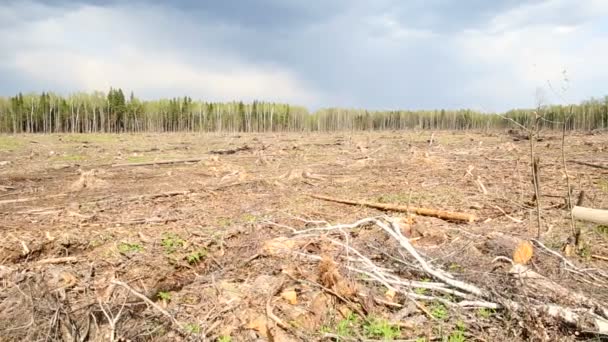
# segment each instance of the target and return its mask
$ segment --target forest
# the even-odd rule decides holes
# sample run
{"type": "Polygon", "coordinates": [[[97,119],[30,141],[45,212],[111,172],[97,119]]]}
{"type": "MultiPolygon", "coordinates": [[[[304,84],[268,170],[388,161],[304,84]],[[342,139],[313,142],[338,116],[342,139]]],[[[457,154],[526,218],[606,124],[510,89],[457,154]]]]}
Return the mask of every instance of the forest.
{"type": "Polygon", "coordinates": [[[513,121],[525,126],[536,119],[541,128],[560,129],[566,120],[568,130],[605,130],[608,126],[608,95],[602,99],[591,99],[575,105],[550,105],[532,109],[516,109],[503,113],[484,113],[468,109],[452,110],[443,109],[433,110],[373,110],[342,108],[323,108],[311,114],[306,107],[287,104],[256,101],[245,103],[241,101],[223,102],[208,102],[187,97],[153,100],[140,100],[132,93],[127,97],[121,89],[112,88],[106,93],[99,91],[88,93],[81,92],[63,96],[50,92],[24,94],[20,93],[13,97],[0,97],[0,133],[76,133],[163,132],[256,132],[370,130],[435,129],[463,130],[472,129],[501,129],[515,126],[513,121]]]}

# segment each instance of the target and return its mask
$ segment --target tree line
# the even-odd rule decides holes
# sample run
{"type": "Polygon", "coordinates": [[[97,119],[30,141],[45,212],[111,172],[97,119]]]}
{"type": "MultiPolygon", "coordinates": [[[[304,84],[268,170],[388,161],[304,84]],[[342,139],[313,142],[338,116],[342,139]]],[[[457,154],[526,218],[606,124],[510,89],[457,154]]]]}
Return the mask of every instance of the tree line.
{"type": "MultiPolygon", "coordinates": [[[[257,101],[245,104],[241,101],[217,102],[196,101],[188,96],[177,98],[144,101],[137,98],[132,92],[127,97],[121,89],[111,88],[107,94],[99,91],[88,93],[79,93],[63,96],[49,92],[25,94],[20,93],[12,97],[0,97],[0,133],[84,133],[157,132],[261,132],[365,130],[438,129],[463,130],[474,129],[490,129],[515,127],[514,121],[526,127],[537,116],[532,109],[511,110],[505,113],[484,113],[472,110],[417,110],[372,111],[363,109],[327,108],[311,113],[304,107],[280,103],[257,101]]],[[[555,105],[536,108],[541,117],[538,124],[544,129],[561,129],[565,120],[569,130],[608,130],[608,96],[601,100],[593,99],[571,106],[555,105]]]]}

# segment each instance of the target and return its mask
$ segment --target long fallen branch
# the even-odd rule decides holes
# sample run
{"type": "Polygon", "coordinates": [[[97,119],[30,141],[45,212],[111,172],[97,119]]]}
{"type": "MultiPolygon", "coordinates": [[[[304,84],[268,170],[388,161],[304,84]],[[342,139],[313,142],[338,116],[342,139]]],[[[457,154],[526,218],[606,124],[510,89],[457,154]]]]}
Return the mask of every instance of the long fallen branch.
{"type": "Polygon", "coordinates": [[[575,219],[587,221],[592,222],[599,224],[608,225],[608,210],[602,209],[596,209],[577,206],[574,206],[572,210],[572,214],[575,219]]]}
{"type": "Polygon", "coordinates": [[[48,265],[52,264],[71,263],[75,263],[79,261],[79,258],[75,257],[56,257],[58,258],[53,258],[45,259],[37,261],[36,262],[37,265],[48,265]]]}
{"type": "Polygon", "coordinates": [[[591,163],[583,161],[571,160],[569,160],[569,162],[587,166],[595,168],[606,169],[608,169],[608,166],[604,165],[591,163]]]}
{"type": "Polygon", "coordinates": [[[29,202],[44,199],[55,198],[68,196],[65,194],[58,194],[56,195],[43,196],[37,197],[21,198],[6,200],[2,200],[0,201],[0,205],[7,204],[18,203],[29,202]]]}
{"type": "Polygon", "coordinates": [[[363,206],[388,211],[407,212],[411,212],[418,215],[435,217],[449,221],[464,222],[473,222],[477,220],[476,216],[472,214],[439,210],[427,208],[414,207],[392,204],[388,204],[373,202],[361,201],[357,201],[342,199],[326,196],[312,194],[311,197],[322,200],[345,204],[363,206]]]}
{"type": "Polygon", "coordinates": [[[234,149],[222,150],[215,150],[209,151],[209,154],[223,155],[234,154],[238,152],[252,150],[252,148],[247,145],[245,145],[234,149]]]}
{"type": "Polygon", "coordinates": [[[162,165],[168,164],[189,163],[195,163],[204,160],[204,158],[194,158],[190,159],[168,160],[153,161],[151,162],[129,163],[125,163],[113,164],[110,166],[114,168],[121,167],[135,167],[139,166],[162,165]]]}

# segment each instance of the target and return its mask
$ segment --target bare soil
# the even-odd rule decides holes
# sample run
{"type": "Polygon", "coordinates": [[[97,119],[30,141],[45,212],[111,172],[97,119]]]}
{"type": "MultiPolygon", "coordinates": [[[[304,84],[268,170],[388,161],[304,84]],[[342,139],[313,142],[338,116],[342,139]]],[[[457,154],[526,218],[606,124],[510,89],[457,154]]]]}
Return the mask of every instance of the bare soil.
{"type": "MultiPolygon", "coordinates": [[[[429,146],[430,132],[373,132],[369,133],[200,135],[192,134],[57,135],[0,136],[0,340],[149,340],[165,341],[184,340],[256,341],[401,339],[414,341],[435,340],[570,340],[596,338],[582,330],[545,317],[519,315],[503,310],[453,308],[431,300],[415,303],[403,296],[387,294],[386,288],[345,268],[344,252],[317,238],[294,246],[286,242],[292,231],[326,224],[351,223],[360,219],[388,214],[379,210],[312,199],[311,194],[471,213],[480,218],[472,224],[461,224],[430,217],[408,217],[403,213],[387,213],[405,218],[413,246],[433,264],[462,280],[514,298],[530,296],[541,302],[543,293],[526,293],[525,287],[509,277],[506,268],[492,260],[498,256],[512,257],[513,246],[500,242],[508,239],[529,240],[537,235],[534,193],[530,175],[529,141],[515,141],[507,133],[436,132],[429,146]],[[125,283],[157,305],[152,306],[115,282],[125,283]],[[153,165],[123,165],[183,159],[194,161],[153,165]],[[325,257],[325,263],[297,256],[297,252],[325,257]]],[[[571,234],[565,174],[561,158],[561,135],[548,135],[536,146],[541,164],[542,243],[559,253],[571,234]]],[[[566,271],[560,259],[538,248],[528,267],[555,282],[605,305],[608,301],[608,283],[566,271]]],[[[361,227],[334,238],[345,239],[372,260],[414,280],[430,280],[389,257],[402,258],[395,243],[375,227],[361,227]]],[[[573,199],[584,189],[584,206],[608,209],[608,170],[568,162],[573,199]]],[[[582,269],[607,270],[608,246],[608,228],[577,221],[583,232],[584,248],[567,259],[582,269]]],[[[566,136],[566,159],[608,166],[608,134],[575,134],[566,136]]]]}

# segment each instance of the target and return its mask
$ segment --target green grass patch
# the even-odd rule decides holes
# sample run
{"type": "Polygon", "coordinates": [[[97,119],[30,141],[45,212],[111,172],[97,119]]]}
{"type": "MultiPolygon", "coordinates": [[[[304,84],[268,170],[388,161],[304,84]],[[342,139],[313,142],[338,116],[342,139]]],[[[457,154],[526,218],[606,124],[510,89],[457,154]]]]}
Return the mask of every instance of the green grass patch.
{"type": "Polygon", "coordinates": [[[483,318],[490,318],[495,312],[495,310],[494,309],[484,308],[479,308],[477,312],[478,315],[483,318]]]}
{"type": "Polygon", "coordinates": [[[64,142],[81,143],[110,143],[119,142],[119,135],[115,134],[103,134],[99,133],[97,134],[71,134],[63,136],[62,139],[64,142]]]}
{"type": "Polygon", "coordinates": [[[608,237],[608,226],[606,225],[599,225],[595,227],[595,231],[600,234],[605,236],[608,237]]]}
{"type": "Polygon", "coordinates": [[[184,240],[176,234],[172,233],[166,233],[161,241],[161,245],[162,245],[166,253],[171,254],[184,247],[186,243],[186,241],[184,240]]]}
{"type": "Polygon", "coordinates": [[[602,191],[604,193],[608,193],[608,179],[600,179],[598,182],[598,186],[601,192],[602,191]]]}
{"type": "Polygon", "coordinates": [[[332,333],[338,336],[343,337],[350,337],[355,335],[355,331],[360,328],[362,322],[356,314],[350,313],[347,317],[339,321],[333,326],[324,326],[320,328],[320,333],[332,333]]]}
{"type": "Polygon", "coordinates": [[[123,254],[136,253],[142,252],[145,248],[139,244],[133,243],[129,243],[121,242],[118,246],[118,251],[123,254]]]}
{"type": "Polygon", "coordinates": [[[414,291],[417,294],[422,295],[426,295],[428,291],[428,289],[422,288],[415,288],[414,291]]]}
{"type": "Polygon", "coordinates": [[[401,334],[400,328],[396,325],[392,324],[386,320],[379,318],[371,317],[367,318],[363,324],[363,330],[365,335],[370,338],[377,338],[388,341],[393,340],[400,336],[401,334]]]}
{"type": "Polygon", "coordinates": [[[230,226],[231,224],[232,226],[232,220],[228,218],[220,218],[218,221],[218,226],[222,228],[225,228],[230,226]]]}
{"type": "Polygon", "coordinates": [[[254,215],[247,213],[242,216],[242,220],[246,222],[247,223],[255,223],[257,221],[257,217],[254,215]]]}
{"type": "Polygon", "coordinates": [[[78,162],[83,161],[87,158],[85,156],[81,155],[72,155],[69,154],[65,155],[58,155],[53,158],[56,160],[57,160],[69,162],[78,162]]]}
{"type": "Polygon", "coordinates": [[[439,320],[444,320],[448,318],[449,313],[446,307],[442,304],[437,303],[432,306],[431,311],[431,315],[435,318],[439,320]]]}
{"type": "Polygon", "coordinates": [[[16,150],[22,148],[25,144],[25,143],[22,138],[11,136],[0,135],[0,151],[5,151],[16,150]]]}
{"type": "Polygon", "coordinates": [[[164,301],[170,301],[172,297],[170,293],[166,291],[160,291],[157,295],[158,298],[164,301]]]}
{"type": "Polygon", "coordinates": [[[456,329],[451,332],[449,336],[442,338],[443,342],[466,342],[465,333],[466,328],[463,322],[458,322],[456,326],[456,329]]]}
{"type": "Polygon", "coordinates": [[[198,334],[201,332],[201,328],[199,324],[195,323],[189,323],[184,326],[185,330],[192,334],[198,334]]]}
{"type": "Polygon", "coordinates": [[[460,264],[452,262],[453,263],[450,263],[448,267],[450,271],[456,272],[460,272],[464,271],[464,269],[460,264]]]}
{"type": "Polygon", "coordinates": [[[207,251],[203,249],[204,250],[199,250],[191,253],[186,256],[186,261],[190,264],[196,264],[199,262],[207,256],[207,251]]]}
{"type": "Polygon", "coordinates": [[[127,162],[132,163],[139,163],[151,161],[155,158],[151,156],[128,156],[126,159],[127,162]]]}

